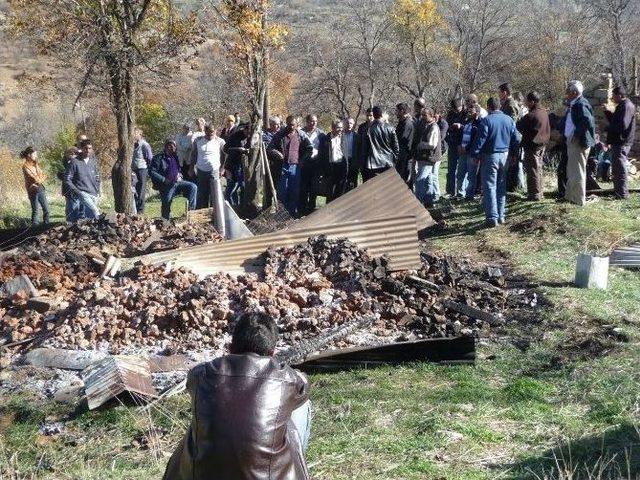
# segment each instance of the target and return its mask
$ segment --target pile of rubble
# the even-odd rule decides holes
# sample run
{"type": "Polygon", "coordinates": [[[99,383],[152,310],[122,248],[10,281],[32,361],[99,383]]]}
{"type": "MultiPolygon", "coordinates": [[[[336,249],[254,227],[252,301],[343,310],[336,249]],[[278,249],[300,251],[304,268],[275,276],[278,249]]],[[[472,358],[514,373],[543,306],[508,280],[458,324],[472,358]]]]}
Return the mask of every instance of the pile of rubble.
{"type": "MultiPolygon", "coordinates": [[[[499,269],[475,265],[467,261],[438,256],[422,251],[422,267],[417,272],[389,273],[386,258],[372,258],[349,240],[328,240],[324,237],[316,237],[297,247],[274,249],[266,251],[264,275],[248,274],[235,277],[220,273],[201,278],[183,269],[170,271],[161,266],[136,265],[132,270],[117,278],[81,283],[56,261],[50,261],[50,271],[55,271],[54,284],[75,283],[62,304],[43,313],[28,309],[21,299],[5,300],[0,308],[1,317],[0,342],[15,342],[36,335],[48,346],[75,349],[97,349],[114,353],[175,353],[222,349],[228,340],[233,321],[241,312],[264,310],[275,318],[281,328],[283,345],[295,343],[364,315],[378,313],[379,319],[366,331],[339,340],[333,347],[377,344],[416,339],[462,335],[477,336],[505,323],[509,312],[531,308],[537,302],[533,292],[505,288],[505,279],[499,269]]],[[[48,286],[42,274],[37,282],[38,289],[48,286]]]]}

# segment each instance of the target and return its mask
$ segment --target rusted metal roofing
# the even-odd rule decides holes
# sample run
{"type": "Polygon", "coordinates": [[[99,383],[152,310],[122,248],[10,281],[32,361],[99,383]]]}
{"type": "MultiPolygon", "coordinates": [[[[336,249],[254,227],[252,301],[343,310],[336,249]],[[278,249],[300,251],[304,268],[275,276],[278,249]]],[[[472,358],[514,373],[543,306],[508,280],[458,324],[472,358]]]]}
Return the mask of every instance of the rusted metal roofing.
{"type": "Polygon", "coordinates": [[[640,268],[640,243],[626,247],[622,247],[615,250],[611,253],[610,260],[610,265],[615,266],[619,266],[629,268],[640,268]]]}
{"type": "Polygon", "coordinates": [[[158,397],[157,392],[151,383],[151,376],[147,360],[138,357],[128,356],[111,356],[98,363],[87,367],[82,373],[89,409],[95,409],[112,399],[125,392],[136,395],[145,399],[158,397]]]}
{"type": "Polygon", "coordinates": [[[345,194],[311,214],[289,226],[289,229],[307,228],[313,226],[338,224],[344,222],[351,222],[355,220],[368,220],[409,215],[415,216],[417,229],[421,230],[435,224],[427,209],[423,207],[396,171],[392,168],[364,183],[355,189],[345,194]]]}
{"type": "Polygon", "coordinates": [[[330,225],[311,226],[294,230],[287,230],[259,236],[220,243],[186,248],[151,254],[127,260],[125,268],[140,260],[149,264],[171,263],[173,267],[186,267],[198,274],[203,275],[219,272],[238,274],[254,271],[261,271],[264,265],[260,257],[269,247],[289,247],[303,243],[311,236],[324,235],[331,239],[347,238],[374,256],[386,255],[389,259],[391,270],[417,269],[420,265],[420,260],[417,235],[416,220],[414,216],[396,216],[391,218],[383,218],[330,225]]]}

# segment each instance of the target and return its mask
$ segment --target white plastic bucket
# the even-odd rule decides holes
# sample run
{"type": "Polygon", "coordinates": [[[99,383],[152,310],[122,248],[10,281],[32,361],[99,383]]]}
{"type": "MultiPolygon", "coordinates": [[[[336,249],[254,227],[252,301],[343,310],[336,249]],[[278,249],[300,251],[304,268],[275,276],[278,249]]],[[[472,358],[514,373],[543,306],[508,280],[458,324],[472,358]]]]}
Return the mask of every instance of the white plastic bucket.
{"type": "Polygon", "coordinates": [[[576,266],[575,283],[578,288],[599,289],[607,289],[608,281],[609,257],[599,257],[586,254],[579,254],[577,257],[576,266]]]}

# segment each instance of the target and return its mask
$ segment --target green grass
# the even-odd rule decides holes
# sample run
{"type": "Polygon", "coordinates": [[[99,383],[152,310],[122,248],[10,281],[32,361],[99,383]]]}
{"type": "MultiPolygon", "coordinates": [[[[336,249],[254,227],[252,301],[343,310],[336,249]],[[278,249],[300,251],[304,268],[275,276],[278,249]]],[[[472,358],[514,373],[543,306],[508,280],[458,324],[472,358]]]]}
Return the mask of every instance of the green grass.
{"type": "MultiPolygon", "coordinates": [[[[478,204],[441,202],[448,227],[431,235],[426,244],[435,251],[497,263],[540,284],[540,294],[547,300],[535,322],[513,328],[512,336],[530,338],[531,346],[523,351],[510,344],[510,336],[499,341],[485,340],[480,345],[476,367],[420,364],[312,376],[313,432],[307,459],[314,479],[448,479],[640,478],[640,368],[640,272],[611,268],[607,291],[579,290],[571,286],[578,252],[604,252],[617,242],[640,241],[640,199],[636,194],[630,203],[604,198],[583,208],[557,204],[551,199],[532,204],[515,195],[509,198],[506,226],[490,230],[478,229],[484,217],[478,204]],[[622,328],[630,342],[618,342],[607,333],[614,327],[622,328]]],[[[150,417],[125,406],[94,412],[73,413],[69,407],[23,397],[0,399],[0,477],[10,471],[37,478],[139,479],[158,478],[189,417],[189,402],[185,395],[165,401],[163,411],[153,410],[150,417]],[[37,430],[44,419],[64,419],[67,433],[58,437],[42,437],[37,430]],[[145,450],[131,443],[155,427],[167,429],[145,450]]],[[[149,215],[156,208],[150,201],[149,215]]]]}

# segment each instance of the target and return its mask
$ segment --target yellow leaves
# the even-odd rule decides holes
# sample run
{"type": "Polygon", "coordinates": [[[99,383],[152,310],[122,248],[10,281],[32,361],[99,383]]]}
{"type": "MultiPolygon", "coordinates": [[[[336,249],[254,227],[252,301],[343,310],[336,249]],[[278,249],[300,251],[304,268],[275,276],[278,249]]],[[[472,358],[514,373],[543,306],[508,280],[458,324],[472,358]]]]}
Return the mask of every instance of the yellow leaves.
{"type": "Polygon", "coordinates": [[[438,29],[445,26],[445,21],[439,13],[437,7],[435,0],[396,0],[389,12],[390,18],[400,32],[412,36],[419,36],[438,29]]]}

